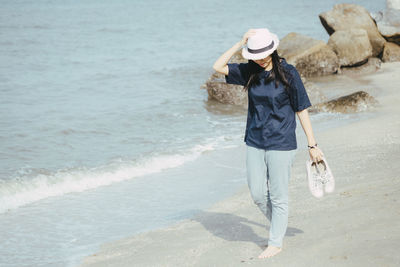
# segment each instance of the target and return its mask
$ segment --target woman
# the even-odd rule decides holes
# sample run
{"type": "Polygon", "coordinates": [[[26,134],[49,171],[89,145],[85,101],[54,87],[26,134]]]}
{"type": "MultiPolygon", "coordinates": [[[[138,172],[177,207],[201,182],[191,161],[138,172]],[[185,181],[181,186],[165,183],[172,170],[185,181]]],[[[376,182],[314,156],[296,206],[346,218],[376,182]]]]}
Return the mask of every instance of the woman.
{"type": "Polygon", "coordinates": [[[242,39],[217,59],[213,66],[214,70],[225,75],[226,83],[243,85],[248,94],[248,115],[244,142],[247,146],[247,157],[246,161],[248,186],[253,200],[270,222],[268,246],[259,256],[259,258],[266,258],[274,256],[282,250],[282,244],[288,222],[288,186],[291,168],[297,148],[297,144],[295,132],[296,126],[296,113],[307,137],[310,157],[313,162],[320,162],[323,158],[323,152],[317,147],[307,109],[311,104],[301,79],[295,67],[287,63],[284,58],[280,58],[276,50],[279,44],[279,37],[265,29],[251,29],[245,33],[242,39]],[[249,60],[248,63],[228,63],[231,57],[244,45],[242,52],[243,57],[249,60]]]}

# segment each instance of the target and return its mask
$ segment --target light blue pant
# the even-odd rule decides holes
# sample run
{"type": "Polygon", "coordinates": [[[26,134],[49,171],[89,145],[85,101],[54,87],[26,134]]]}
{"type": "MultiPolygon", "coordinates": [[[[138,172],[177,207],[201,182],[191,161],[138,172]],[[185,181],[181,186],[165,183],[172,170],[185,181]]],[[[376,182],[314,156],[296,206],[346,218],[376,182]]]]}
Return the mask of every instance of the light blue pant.
{"type": "Polygon", "coordinates": [[[297,150],[282,151],[274,150],[265,150],[247,146],[247,160],[246,158],[248,184],[252,198],[257,205],[270,222],[269,240],[267,245],[281,247],[288,223],[288,184],[290,179],[291,169],[294,159],[297,150]]]}

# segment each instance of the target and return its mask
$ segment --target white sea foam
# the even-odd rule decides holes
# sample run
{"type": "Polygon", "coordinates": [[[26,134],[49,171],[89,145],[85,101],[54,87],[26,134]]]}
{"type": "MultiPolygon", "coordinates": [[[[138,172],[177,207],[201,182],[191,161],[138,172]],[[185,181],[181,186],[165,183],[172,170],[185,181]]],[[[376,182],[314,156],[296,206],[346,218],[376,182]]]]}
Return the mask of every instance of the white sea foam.
{"type": "Polygon", "coordinates": [[[114,164],[89,169],[85,168],[62,170],[49,174],[41,174],[29,179],[25,177],[4,181],[0,181],[0,213],[26,205],[49,197],[58,196],[74,192],[81,192],[146,175],[160,172],[166,169],[173,168],[180,166],[187,162],[194,160],[204,152],[214,150],[218,143],[224,137],[219,137],[204,145],[198,145],[181,154],[167,155],[159,155],[146,159],[139,160],[135,162],[122,162],[116,165],[114,164]]]}

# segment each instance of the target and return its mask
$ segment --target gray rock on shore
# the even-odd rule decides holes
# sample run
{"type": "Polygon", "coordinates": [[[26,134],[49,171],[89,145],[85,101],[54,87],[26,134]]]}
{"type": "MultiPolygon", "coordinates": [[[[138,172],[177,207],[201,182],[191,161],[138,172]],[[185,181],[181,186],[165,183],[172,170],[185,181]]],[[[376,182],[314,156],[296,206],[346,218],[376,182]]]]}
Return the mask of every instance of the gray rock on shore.
{"type": "Polygon", "coordinates": [[[367,10],[363,7],[358,5],[352,4],[336,4],[331,11],[324,12],[319,15],[320,21],[330,36],[336,31],[340,30],[359,29],[363,29],[367,31],[369,39],[371,43],[372,47],[372,56],[376,57],[382,52],[385,41],[386,42],[379,32],[374,21],[367,10]]]}
{"type": "MultiPolygon", "coordinates": [[[[202,87],[206,89],[208,94],[209,98],[214,99],[221,103],[226,104],[230,104],[242,106],[247,107],[247,93],[244,91],[243,86],[228,84],[225,81],[225,76],[219,73],[214,72],[202,87]]],[[[241,50],[238,50],[231,58],[230,62],[239,63],[245,63],[249,61],[243,58],[241,54],[241,50]]]]}
{"type": "Polygon", "coordinates": [[[321,112],[321,111],[325,112],[346,113],[351,113],[363,111],[367,110],[377,104],[377,100],[367,93],[363,91],[359,91],[354,93],[337,98],[324,103],[317,104],[309,108],[309,112],[321,112]]]}
{"type": "Polygon", "coordinates": [[[381,61],[379,58],[371,57],[372,58],[368,58],[367,62],[362,65],[358,66],[346,67],[342,67],[339,71],[343,74],[356,76],[374,73],[375,72],[379,69],[381,68],[381,61]]]}
{"type": "Polygon", "coordinates": [[[225,81],[224,75],[215,72],[209,79],[205,84],[209,97],[216,100],[221,103],[226,104],[230,104],[242,106],[247,107],[247,93],[244,91],[243,86],[238,85],[228,84],[225,81]]]}
{"type": "Polygon", "coordinates": [[[351,29],[347,30],[338,30],[333,33],[330,37],[328,44],[338,56],[340,66],[351,66],[359,64],[366,61],[370,57],[372,56],[372,47],[368,37],[367,31],[363,29],[351,29]]]}
{"type": "Polygon", "coordinates": [[[333,50],[323,41],[314,39],[313,38],[296,33],[290,33],[281,39],[278,49],[278,53],[287,60],[287,62],[295,66],[299,73],[305,77],[326,75],[336,73],[339,67],[339,61],[337,56],[333,50]]]}

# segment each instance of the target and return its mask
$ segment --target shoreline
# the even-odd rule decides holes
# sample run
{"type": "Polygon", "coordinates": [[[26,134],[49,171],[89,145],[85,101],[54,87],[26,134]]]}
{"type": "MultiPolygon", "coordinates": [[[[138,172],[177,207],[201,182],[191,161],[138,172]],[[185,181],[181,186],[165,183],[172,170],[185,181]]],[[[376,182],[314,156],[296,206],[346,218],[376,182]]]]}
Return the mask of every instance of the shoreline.
{"type": "Polygon", "coordinates": [[[400,218],[398,192],[400,188],[399,176],[400,168],[397,163],[400,159],[400,108],[397,102],[400,94],[396,87],[400,82],[400,62],[396,63],[384,63],[378,72],[360,77],[368,81],[374,97],[379,101],[379,106],[374,109],[373,115],[358,121],[317,132],[316,137],[327,159],[335,177],[337,186],[335,192],[320,199],[313,198],[307,188],[304,163],[308,156],[305,149],[300,149],[300,143],[293,167],[289,190],[290,203],[289,222],[282,252],[273,258],[261,260],[256,257],[266,246],[268,235],[268,224],[252,201],[246,185],[233,196],[215,204],[209,209],[200,212],[192,218],[174,224],[168,227],[147,232],[103,245],[99,252],[85,258],[80,266],[237,266],[243,264],[258,266],[268,264],[275,266],[315,266],[356,266],[395,266],[400,263],[400,257],[396,253],[396,246],[400,241],[400,229],[394,227],[400,218]]]}

